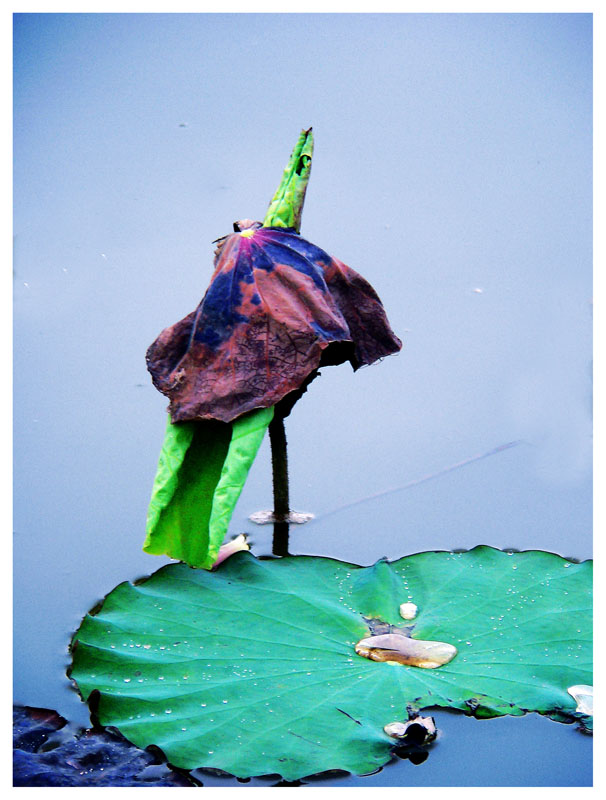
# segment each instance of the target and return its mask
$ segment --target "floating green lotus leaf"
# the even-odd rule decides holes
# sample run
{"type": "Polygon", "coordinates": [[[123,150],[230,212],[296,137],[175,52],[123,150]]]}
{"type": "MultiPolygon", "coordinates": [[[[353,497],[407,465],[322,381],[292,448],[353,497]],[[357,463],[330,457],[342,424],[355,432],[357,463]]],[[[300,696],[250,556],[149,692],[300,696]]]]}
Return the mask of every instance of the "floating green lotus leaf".
{"type": "Polygon", "coordinates": [[[248,553],[237,553],[212,574],[180,564],[166,566],[139,584],[122,583],[108,595],[98,612],[86,617],[74,638],[72,676],[85,700],[93,690],[99,690],[99,722],[117,727],[130,741],[142,747],[153,744],[163,749],[170,763],[183,768],[214,767],[242,777],[279,772],[287,780],[334,768],[359,774],[370,772],[387,762],[394,742],[382,730],[386,724],[407,718],[407,706],[456,708],[483,717],[536,711],[563,721],[582,717],[567,687],[592,683],[591,561],[578,564],[542,551],[508,553],[483,546],[463,553],[427,552],[364,568],[326,558],[300,556],[260,561],[248,553]],[[367,636],[405,629],[415,639],[452,644],[459,652],[447,663],[432,670],[357,656],[354,645],[367,636]],[[415,619],[404,621],[398,611],[402,603],[417,605],[415,619]]]}

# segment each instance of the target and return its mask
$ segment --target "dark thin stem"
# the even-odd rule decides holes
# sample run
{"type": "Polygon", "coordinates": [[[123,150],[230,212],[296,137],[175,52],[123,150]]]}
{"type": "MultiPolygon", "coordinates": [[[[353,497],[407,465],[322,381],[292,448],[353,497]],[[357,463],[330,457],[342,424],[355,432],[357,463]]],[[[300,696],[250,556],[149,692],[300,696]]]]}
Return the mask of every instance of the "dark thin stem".
{"type": "Polygon", "coordinates": [[[274,501],[274,524],[273,555],[283,556],[288,554],[288,545],[289,531],[288,516],[290,512],[287,453],[287,444],[284,423],[284,418],[276,408],[273,420],[269,426],[269,434],[272,458],[272,470],[274,501]]]}
{"type": "Polygon", "coordinates": [[[289,555],[288,547],[289,545],[289,522],[274,522],[274,528],[272,550],[273,555],[278,556],[285,556],[289,555]]]}
{"type": "Polygon", "coordinates": [[[277,411],[269,427],[269,434],[271,447],[274,500],[274,514],[277,519],[286,517],[290,512],[288,477],[287,446],[284,423],[284,419],[277,411]]]}

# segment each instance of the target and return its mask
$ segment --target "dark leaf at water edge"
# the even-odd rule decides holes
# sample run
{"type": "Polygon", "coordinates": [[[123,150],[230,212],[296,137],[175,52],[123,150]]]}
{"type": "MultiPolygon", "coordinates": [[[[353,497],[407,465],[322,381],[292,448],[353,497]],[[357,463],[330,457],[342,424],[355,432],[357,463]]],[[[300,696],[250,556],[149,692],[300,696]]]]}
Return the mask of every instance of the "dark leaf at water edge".
{"type": "Polygon", "coordinates": [[[57,787],[130,786],[194,786],[198,783],[190,777],[170,768],[153,754],[137,748],[116,732],[98,730],[74,731],[62,717],[52,710],[16,706],[13,710],[13,786],[18,787],[32,787],[53,786],[57,787]]]}

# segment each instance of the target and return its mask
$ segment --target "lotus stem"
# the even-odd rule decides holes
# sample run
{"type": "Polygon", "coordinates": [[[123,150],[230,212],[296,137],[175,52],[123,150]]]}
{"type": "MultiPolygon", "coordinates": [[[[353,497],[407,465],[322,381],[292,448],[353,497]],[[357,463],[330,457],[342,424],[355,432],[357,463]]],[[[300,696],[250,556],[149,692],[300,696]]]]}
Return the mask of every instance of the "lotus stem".
{"type": "Polygon", "coordinates": [[[279,556],[288,555],[289,524],[288,520],[290,512],[287,449],[287,443],[283,416],[277,410],[269,426],[269,434],[271,449],[274,504],[274,521],[273,554],[279,556]]]}

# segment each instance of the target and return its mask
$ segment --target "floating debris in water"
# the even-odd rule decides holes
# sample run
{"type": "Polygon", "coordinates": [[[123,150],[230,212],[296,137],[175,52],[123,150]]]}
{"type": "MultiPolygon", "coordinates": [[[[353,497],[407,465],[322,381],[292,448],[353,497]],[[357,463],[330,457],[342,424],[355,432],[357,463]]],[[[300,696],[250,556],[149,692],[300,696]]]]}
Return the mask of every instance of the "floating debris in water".
{"type": "Polygon", "coordinates": [[[395,721],[384,726],[384,732],[389,736],[396,739],[406,739],[413,735],[415,739],[421,739],[415,744],[425,744],[435,739],[437,735],[437,730],[434,719],[430,717],[415,716],[405,722],[395,721]],[[424,731],[410,730],[414,726],[424,729],[424,731]]]}
{"type": "Polygon", "coordinates": [[[249,516],[249,520],[254,523],[259,525],[270,524],[277,522],[285,522],[293,524],[303,524],[314,519],[314,514],[310,512],[301,512],[291,511],[286,515],[275,515],[273,511],[267,510],[255,512],[249,516]]]}

